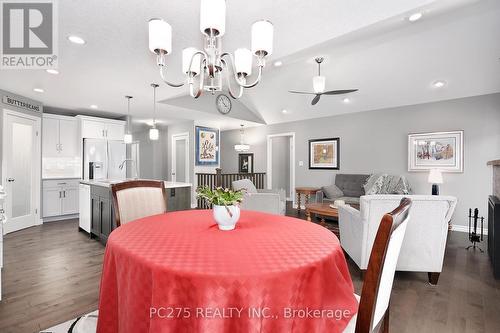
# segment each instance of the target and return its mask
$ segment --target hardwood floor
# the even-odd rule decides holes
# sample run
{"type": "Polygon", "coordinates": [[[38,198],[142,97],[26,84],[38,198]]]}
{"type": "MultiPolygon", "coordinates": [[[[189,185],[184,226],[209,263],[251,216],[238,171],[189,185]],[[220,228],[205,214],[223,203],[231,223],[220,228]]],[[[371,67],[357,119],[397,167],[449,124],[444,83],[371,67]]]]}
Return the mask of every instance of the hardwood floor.
{"type": "MultiPolygon", "coordinates": [[[[53,222],[7,235],[4,240],[3,299],[0,303],[0,332],[5,333],[35,332],[97,309],[98,292],[104,247],[77,230],[77,220],[63,222],[53,222]]],[[[500,282],[493,279],[491,270],[486,253],[466,251],[467,235],[463,233],[451,232],[448,241],[443,272],[436,288],[427,284],[427,273],[397,272],[391,302],[391,332],[402,333],[424,332],[428,333],[439,332],[500,332],[500,317],[497,312],[500,307],[500,282]]],[[[348,261],[356,292],[360,292],[362,284],[359,271],[349,259],[348,261]]],[[[297,211],[289,208],[286,215],[297,217],[297,211]]],[[[298,217],[305,219],[303,211],[298,217]]],[[[487,248],[484,242],[481,247],[487,248]]]]}
{"type": "Polygon", "coordinates": [[[78,220],[73,220],[48,223],[20,231],[4,236],[4,266],[2,272],[3,281],[2,290],[2,300],[0,304],[0,333],[11,333],[38,332],[59,323],[89,312],[97,308],[98,294],[104,247],[94,240],[90,240],[84,233],[78,231],[78,220]]]}

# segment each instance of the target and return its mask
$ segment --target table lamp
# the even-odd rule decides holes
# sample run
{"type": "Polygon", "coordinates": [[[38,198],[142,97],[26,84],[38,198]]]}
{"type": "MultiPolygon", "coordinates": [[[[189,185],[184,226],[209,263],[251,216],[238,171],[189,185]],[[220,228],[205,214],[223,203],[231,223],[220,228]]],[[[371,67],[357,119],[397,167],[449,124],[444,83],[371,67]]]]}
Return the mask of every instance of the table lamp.
{"type": "Polygon", "coordinates": [[[428,176],[428,183],[432,183],[432,195],[439,195],[439,185],[437,184],[441,184],[443,183],[443,179],[441,170],[437,169],[431,169],[428,176]]]}

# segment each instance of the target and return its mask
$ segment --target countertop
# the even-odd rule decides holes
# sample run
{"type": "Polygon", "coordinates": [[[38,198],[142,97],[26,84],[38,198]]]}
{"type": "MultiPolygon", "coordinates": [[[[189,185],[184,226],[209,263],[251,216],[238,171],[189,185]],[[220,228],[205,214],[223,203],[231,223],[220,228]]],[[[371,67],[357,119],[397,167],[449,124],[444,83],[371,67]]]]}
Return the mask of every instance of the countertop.
{"type": "MultiPolygon", "coordinates": [[[[108,187],[108,188],[113,184],[121,183],[122,182],[126,180],[113,180],[103,179],[101,180],[80,180],[80,183],[83,184],[98,186],[104,187],[108,187]]],[[[193,185],[189,183],[179,182],[164,181],[165,185],[165,188],[169,189],[172,188],[190,187],[193,185]]],[[[145,179],[140,179],[143,180],[147,180],[145,179]]]]}
{"type": "Polygon", "coordinates": [[[500,159],[496,160],[489,161],[488,160],[487,165],[498,166],[500,166],[500,159]]]}

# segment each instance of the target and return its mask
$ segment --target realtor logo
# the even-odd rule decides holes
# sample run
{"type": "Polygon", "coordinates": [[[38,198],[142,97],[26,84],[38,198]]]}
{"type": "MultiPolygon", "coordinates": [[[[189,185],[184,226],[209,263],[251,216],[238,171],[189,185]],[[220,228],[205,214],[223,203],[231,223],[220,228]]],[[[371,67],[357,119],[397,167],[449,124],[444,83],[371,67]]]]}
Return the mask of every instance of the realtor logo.
{"type": "Polygon", "coordinates": [[[0,0],[1,26],[1,69],[45,69],[57,67],[57,15],[56,4],[54,0],[38,0],[26,1],[0,0]]]}

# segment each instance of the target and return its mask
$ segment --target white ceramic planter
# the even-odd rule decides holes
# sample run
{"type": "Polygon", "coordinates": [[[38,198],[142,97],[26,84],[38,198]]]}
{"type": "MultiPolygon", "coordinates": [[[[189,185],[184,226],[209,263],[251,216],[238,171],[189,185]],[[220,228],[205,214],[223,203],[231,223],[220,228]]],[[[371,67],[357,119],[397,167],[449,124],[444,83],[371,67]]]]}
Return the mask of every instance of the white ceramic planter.
{"type": "Polygon", "coordinates": [[[218,225],[220,230],[233,230],[240,216],[240,206],[227,206],[232,215],[230,215],[225,206],[213,205],[213,216],[218,225]]]}

